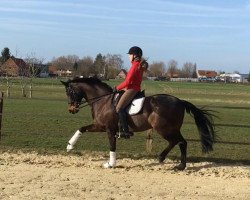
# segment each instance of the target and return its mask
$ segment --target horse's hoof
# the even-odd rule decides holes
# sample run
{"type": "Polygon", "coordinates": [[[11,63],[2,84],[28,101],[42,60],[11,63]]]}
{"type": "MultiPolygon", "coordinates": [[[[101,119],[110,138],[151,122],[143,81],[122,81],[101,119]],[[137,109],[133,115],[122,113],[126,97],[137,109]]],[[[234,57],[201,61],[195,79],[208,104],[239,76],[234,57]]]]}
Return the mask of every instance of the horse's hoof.
{"type": "Polygon", "coordinates": [[[66,150],[67,148],[67,152],[69,152],[75,147],[73,145],[69,144],[68,143],[66,150]]]}
{"type": "Polygon", "coordinates": [[[160,157],[158,159],[159,163],[163,163],[165,159],[165,157],[158,156],[160,157]]]}
{"type": "Polygon", "coordinates": [[[116,167],[115,166],[115,164],[111,164],[108,162],[104,164],[103,163],[103,168],[107,169],[112,168],[116,167]]]}
{"type": "Polygon", "coordinates": [[[185,169],[186,167],[186,165],[182,163],[180,164],[179,165],[174,167],[174,170],[178,170],[181,171],[185,169]]]}

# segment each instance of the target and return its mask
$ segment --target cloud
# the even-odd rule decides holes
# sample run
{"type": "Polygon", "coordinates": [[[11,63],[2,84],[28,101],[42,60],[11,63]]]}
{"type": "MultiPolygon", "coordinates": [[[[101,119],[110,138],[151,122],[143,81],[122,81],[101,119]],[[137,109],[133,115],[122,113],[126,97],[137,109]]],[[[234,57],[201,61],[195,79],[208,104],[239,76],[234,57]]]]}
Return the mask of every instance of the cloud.
{"type": "Polygon", "coordinates": [[[48,21],[36,20],[29,19],[11,18],[0,18],[1,29],[10,31],[9,30],[17,32],[26,32],[30,33],[37,32],[41,32],[41,30],[43,30],[42,32],[56,30],[56,29],[60,24],[60,23],[48,21]]]}

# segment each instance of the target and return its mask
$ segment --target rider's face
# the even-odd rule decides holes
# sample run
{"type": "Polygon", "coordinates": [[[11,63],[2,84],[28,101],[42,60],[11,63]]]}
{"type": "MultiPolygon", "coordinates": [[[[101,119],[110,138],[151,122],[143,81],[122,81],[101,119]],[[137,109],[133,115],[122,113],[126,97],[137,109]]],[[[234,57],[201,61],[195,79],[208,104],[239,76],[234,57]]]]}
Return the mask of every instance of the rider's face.
{"type": "Polygon", "coordinates": [[[134,55],[132,54],[128,54],[129,60],[131,63],[133,61],[134,57],[134,55]]]}

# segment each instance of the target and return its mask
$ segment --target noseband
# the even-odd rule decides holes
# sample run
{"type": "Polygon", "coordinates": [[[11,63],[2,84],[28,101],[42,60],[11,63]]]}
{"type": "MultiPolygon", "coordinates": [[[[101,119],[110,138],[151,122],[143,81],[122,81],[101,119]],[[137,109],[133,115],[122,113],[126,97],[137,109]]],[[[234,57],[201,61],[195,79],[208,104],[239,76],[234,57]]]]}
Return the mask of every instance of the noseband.
{"type": "Polygon", "coordinates": [[[70,98],[68,98],[68,104],[73,105],[77,107],[79,107],[82,103],[76,92],[73,88],[74,87],[69,86],[67,89],[67,93],[70,98]]]}

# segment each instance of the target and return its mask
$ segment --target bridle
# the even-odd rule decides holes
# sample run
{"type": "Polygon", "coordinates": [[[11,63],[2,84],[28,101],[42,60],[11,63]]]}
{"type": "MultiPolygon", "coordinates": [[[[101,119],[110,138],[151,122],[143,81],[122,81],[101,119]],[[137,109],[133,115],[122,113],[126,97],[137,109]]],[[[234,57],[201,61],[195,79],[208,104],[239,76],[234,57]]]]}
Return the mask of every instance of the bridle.
{"type": "Polygon", "coordinates": [[[68,99],[68,103],[69,105],[73,105],[78,109],[88,106],[92,105],[100,100],[104,97],[110,95],[115,93],[113,92],[96,97],[88,99],[87,101],[86,98],[87,97],[82,96],[84,97],[79,97],[79,96],[75,90],[74,90],[72,86],[68,86],[70,87],[67,87],[67,93],[70,98],[68,99]],[[92,103],[89,103],[90,102],[92,103]]]}

